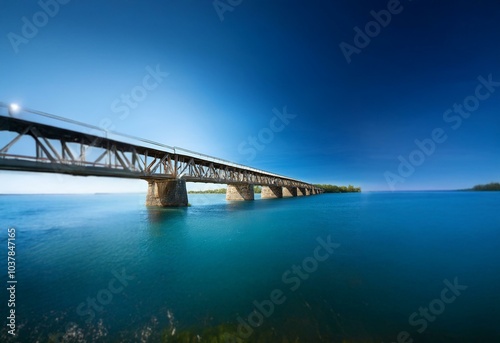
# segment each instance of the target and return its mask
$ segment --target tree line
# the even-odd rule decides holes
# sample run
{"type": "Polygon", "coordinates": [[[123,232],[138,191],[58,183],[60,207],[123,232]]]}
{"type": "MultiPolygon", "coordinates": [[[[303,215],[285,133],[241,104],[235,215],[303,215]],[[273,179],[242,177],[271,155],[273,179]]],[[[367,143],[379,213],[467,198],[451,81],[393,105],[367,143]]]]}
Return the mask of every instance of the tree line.
{"type": "Polygon", "coordinates": [[[472,188],[473,191],[500,191],[500,183],[496,183],[492,182],[492,183],[481,185],[477,185],[472,188]]]}
{"type": "MultiPolygon", "coordinates": [[[[202,190],[194,190],[187,192],[190,194],[225,194],[226,192],[226,188],[218,188],[220,189],[202,190]]],[[[262,187],[260,186],[254,186],[254,193],[259,194],[261,193],[262,187]]]]}
{"type": "Polygon", "coordinates": [[[345,186],[341,186],[326,184],[315,184],[315,186],[322,189],[327,193],[354,193],[361,192],[361,187],[355,187],[351,185],[345,186]]]}

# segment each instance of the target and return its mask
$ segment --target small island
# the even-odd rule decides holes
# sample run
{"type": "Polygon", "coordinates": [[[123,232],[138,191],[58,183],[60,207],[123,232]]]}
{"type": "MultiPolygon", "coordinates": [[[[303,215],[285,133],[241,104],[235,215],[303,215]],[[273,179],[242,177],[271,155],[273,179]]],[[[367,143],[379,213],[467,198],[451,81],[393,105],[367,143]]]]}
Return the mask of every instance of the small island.
{"type": "Polygon", "coordinates": [[[500,191],[500,183],[498,183],[492,182],[487,184],[481,185],[477,185],[475,186],[471,189],[468,190],[473,191],[500,191]]]}

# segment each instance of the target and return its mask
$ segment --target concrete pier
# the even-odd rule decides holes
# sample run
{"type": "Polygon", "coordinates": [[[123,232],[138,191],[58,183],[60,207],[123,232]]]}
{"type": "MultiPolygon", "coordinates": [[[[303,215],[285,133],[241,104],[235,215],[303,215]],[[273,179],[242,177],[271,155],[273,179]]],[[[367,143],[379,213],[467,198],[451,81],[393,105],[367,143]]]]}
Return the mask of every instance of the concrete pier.
{"type": "Polygon", "coordinates": [[[188,206],[188,199],[186,186],[186,182],[183,180],[148,180],[148,191],[146,201],[146,206],[171,207],[184,207],[188,206]]]}
{"type": "Polygon", "coordinates": [[[297,189],[294,187],[283,187],[282,190],[282,196],[285,197],[296,197],[297,195],[297,189]]]}
{"type": "Polygon", "coordinates": [[[307,188],[305,190],[305,194],[306,196],[310,196],[311,194],[311,190],[307,188]]]}
{"type": "Polygon", "coordinates": [[[247,200],[254,200],[254,185],[250,184],[228,184],[226,192],[226,200],[234,201],[247,200]]]}
{"type": "Polygon", "coordinates": [[[297,195],[298,197],[306,195],[305,194],[305,189],[303,188],[297,187],[296,189],[297,195]]]}
{"type": "Polygon", "coordinates": [[[283,196],[283,188],[280,186],[262,186],[261,197],[261,199],[269,199],[282,198],[283,196]]]}

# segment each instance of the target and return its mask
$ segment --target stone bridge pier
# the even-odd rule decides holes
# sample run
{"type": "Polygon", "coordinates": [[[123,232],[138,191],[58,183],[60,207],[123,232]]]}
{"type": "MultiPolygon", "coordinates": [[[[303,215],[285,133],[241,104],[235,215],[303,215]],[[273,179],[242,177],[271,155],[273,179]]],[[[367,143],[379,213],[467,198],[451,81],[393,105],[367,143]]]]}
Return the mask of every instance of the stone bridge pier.
{"type": "Polygon", "coordinates": [[[175,207],[184,207],[188,206],[188,198],[186,184],[185,180],[176,179],[174,180],[148,180],[148,191],[146,201],[146,206],[175,207]]]}
{"type": "MultiPolygon", "coordinates": [[[[184,207],[188,206],[188,195],[186,185],[186,181],[181,179],[147,179],[148,185],[148,189],[146,201],[146,206],[167,207],[184,207]]],[[[316,189],[312,188],[289,186],[270,186],[262,185],[261,199],[274,199],[290,197],[296,197],[312,195],[322,193],[316,189]]],[[[249,201],[254,200],[254,184],[248,184],[238,183],[236,184],[228,184],[226,192],[226,200],[233,201],[249,201]]]]}
{"type": "Polygon", "coordinates": [[[252,184],[229,184],[227,185],[226,196],[226,200],[232,201],[247,200],[254,200],[254,185],[252,184]]]}
{"type": "Polygon", "coordinates": [[[307,195],[306,194],[306,190],[305,188],[297,187],[297,195],[298,197],[303,196],[307,195]]]}
{"type": "Polygon", "coordinates": [[[283,187],[279,186],[262,186],[261,197],[261,199],[269,199],[282,198],[283,196],[283,187]]]}
{"type": "Polygon", "coordinates": [[[282,190],[282,196],[285,197],[296,197],[297,195],[297,188],[295,187],[283,187],[282,190]]]}

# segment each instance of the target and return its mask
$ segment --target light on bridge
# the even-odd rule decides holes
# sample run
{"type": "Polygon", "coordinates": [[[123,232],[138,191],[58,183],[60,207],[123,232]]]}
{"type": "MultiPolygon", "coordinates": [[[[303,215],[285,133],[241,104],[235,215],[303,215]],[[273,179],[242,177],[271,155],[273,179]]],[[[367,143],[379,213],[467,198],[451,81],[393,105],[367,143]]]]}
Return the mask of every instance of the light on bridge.
{"type": "Polygon", "coordinates": [[[14,116],[14,114],[17,114],[20,110],[20,106],[18,104],[14,103],[13,103],[9,105],[9,114],[10,116],[14,116]]]}

